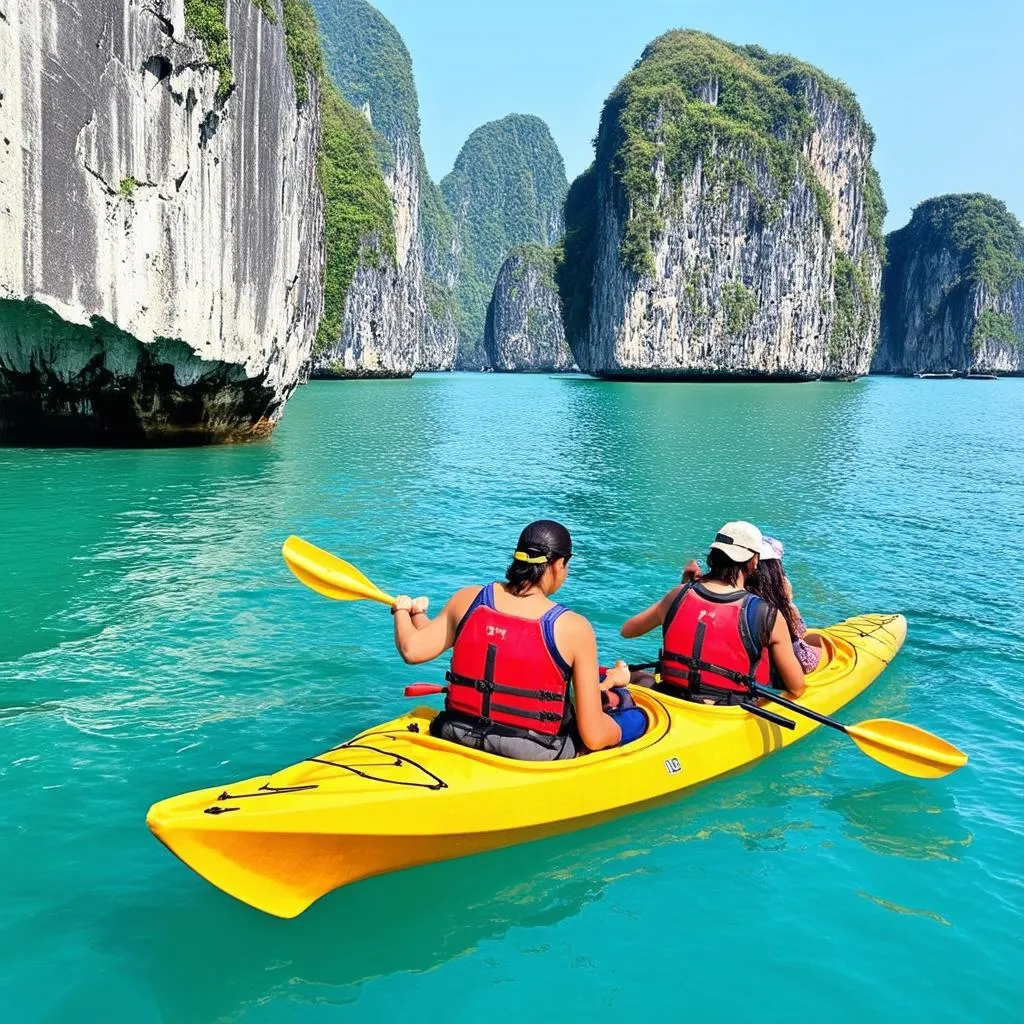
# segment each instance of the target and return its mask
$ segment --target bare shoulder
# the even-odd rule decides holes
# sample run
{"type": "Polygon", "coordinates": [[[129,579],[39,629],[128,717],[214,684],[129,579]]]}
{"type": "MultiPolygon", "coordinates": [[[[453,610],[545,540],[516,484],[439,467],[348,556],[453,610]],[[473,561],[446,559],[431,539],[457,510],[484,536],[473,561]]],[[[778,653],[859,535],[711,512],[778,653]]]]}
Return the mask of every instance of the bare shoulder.
{"type": "Polygon", "coordinates": [[[574,656],[577,651],[581,651],[597,643],[592,625],[583,615],[570,611],[566,611],[557,618],[555,625],[555,637],[560,647],[570,656],[574,656]]]}
{"type": "Polygon", "coordinates": [[[567,610],[557,619],[556,628],[561,627],[562,630],[568,634],[582,637],[593,636],[594,632],[591,624],[588,619],[579,613],[567,610]]]}
{"type": "Polygon", "coordinates": [[[446,609],[448,613],[454,616],[456,620],[461,619],[483,588],[481,585],[470,585],[461,588],[455,592],[449,600],[446,609]]]}

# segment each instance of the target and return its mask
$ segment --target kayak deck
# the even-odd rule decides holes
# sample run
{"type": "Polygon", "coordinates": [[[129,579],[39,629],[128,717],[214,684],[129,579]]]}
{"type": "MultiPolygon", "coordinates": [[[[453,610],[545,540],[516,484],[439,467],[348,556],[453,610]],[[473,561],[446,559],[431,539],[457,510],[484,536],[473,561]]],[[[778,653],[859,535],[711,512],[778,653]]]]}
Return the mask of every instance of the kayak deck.
{"type": "MultiPolygon", "coordinates": [[[[156,836],[197,873],[233,896],[271,914],[292,918],[332,889],[371,875],[498,848],[584,827],[670,798],[682,791],[753,762],[803,737],[818,724],[794,715],[795,729],[789,731],[736,707],[705,706],[634,687],[634,698],[650,719],[646,734],[629,745],[560,762],[527,762],[503,758],[432,737],[427,730],[436,711],[421,706],[328,751],[270,775],[174,797],[153,805],[146,820],[156,836]]],[[[907,632],[903,616],[861,616],[818,632],[830,654],[827,664],[807,677],[807,690],[799,703],[823,714],[832,714],[863,691],[896,655],[907,632]]]]}

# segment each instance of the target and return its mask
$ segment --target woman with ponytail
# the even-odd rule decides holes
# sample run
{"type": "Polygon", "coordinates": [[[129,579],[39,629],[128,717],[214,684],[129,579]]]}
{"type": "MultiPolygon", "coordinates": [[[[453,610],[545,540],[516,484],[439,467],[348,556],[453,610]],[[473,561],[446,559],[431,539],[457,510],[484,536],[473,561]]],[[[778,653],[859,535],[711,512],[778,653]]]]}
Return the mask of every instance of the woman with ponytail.
{"type": "Polygon", "coordinates": [[[445,709],[430,725],[434,736],[503,756],[527,760],[556,760],[625,743],[644,734],[647,719],[639,708],[628,707],[607,715],[602,708],[602,691],[627,684],[630,672],[621,661],[600,680],[595,634],[588,620],[550,599],[567,578],[573,543],[567,529],[553,520],[538,520],[523,530],[503,582],[462,588],[451,597],[442,613],[432,620],[426,616],[426,600],[398,596],[395,608],[395,645],[406,663],[423,663],[453,649],[445,709]]]}

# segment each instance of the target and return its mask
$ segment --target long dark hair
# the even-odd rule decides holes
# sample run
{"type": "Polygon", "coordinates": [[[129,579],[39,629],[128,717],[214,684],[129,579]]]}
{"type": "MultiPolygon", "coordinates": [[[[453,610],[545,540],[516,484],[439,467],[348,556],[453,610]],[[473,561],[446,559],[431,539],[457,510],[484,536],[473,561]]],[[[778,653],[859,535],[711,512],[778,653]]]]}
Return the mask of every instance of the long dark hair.
{"type": "Polygon", "coordinates": [[[785,619],[792,638],[797,638],[796,624],[797,616],[796,609],[787,595],[786,580],[781,560],[777,559],[761,560],[755,572],[746,579],[746,590],[762,598],[777,609],[785,619]]]}
{"type": "Polygon", "coordinates": [[[710,548],[707,558],[708,571],[702,578],[707,581],[714,581],[733,586],[737,585],[740,572],[744,572],[749,576],[751,572],[750,566],[754,555],[746,562],[735,562],[723,552],[716,548],[710,548]]]}
{"type": "Polygon", "coordinates": [[[539,520],[530,524],[522,531],[515,549],[529,558],[545,560],[536,562],[513,559],[506,571],[509,591],[515,595],[521,595],[539,582],[550,563],[560,558],[569,559],[572,554],[572,541],[568,530],[561,524],[552,520],[539,520]]]}

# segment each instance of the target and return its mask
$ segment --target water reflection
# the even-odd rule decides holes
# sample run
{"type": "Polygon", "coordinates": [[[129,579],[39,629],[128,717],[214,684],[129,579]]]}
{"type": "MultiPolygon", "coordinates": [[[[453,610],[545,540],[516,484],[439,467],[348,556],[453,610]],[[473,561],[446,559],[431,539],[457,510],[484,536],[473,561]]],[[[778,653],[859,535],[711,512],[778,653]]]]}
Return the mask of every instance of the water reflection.
{"type": "MultiPolygon", "coordinates": [[[[569,520],[578,526],[584,554],[579,573],[587,571],[587,550],[594,550],[593,562],[620,567],[616,584],[624,610],[659,596],[641,584],[659,566],[664,589],[674,582],[676,570],[688,557],[705,553],[711,532],[724,521],[740,517],[759,522],[784,537],[792,554],[788,564],[799,580],[815,551],[820,551],[835,514],[834,490],[825,483],[840,477],[861,432],[856,425],[865,412],[862,386],[820,384],[747,386],[678,384],[601,383],[595,386],[567,379],[561,381],[566,409],[575,426],[568,439],[577,471],[590,485],[583,488],[572,481],[566,492],[569,520]],[[605,496],[595,519],[593,489],[605,496]]],[[[595,614],[607,597],[607,580],[594,577],[587,597],[595,614]]]]}
{"type": "Polygon", "coordinates": [[[842,815],[844,834],[874,853],[918,860],[959,860],[973,839],[972,833],[965,828],[955,810],[949,790],[923,784],[913,779],[896,779],[889,782],[839,793],[823,801],[822,808],[842,815]]]}

